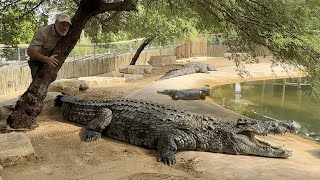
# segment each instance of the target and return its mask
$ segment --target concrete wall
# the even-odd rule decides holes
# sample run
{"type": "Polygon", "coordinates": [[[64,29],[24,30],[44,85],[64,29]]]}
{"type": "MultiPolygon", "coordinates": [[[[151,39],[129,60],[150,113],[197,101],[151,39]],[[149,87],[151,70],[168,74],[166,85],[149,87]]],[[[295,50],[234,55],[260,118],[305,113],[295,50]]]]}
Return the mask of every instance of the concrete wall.
{"type": "MultiPolygon", "coordinates": [[[[224,57],[224,54],[228,52],[228,50],[227,46],[223,45],[208,45],[207,50],[207,56],[212,57],[224,57]]],[[[272,53],[266,48],[260,47],[255,50],[256,55],[259,56],[272,56],[272,53]]]]}
{"type": "Polygon", "coordinates": [[[227,53],[227,46],[223,45],[210,45],[209,47],[208,45],[207,52],[207,56],[212,57],[224,57],[224,54],[227,53]]]}
{"type": "Polygon", "coordinates": [[[194,38],[190,40],[186,40],[176,39],[175,42],[176,46],[177,44],[176,53],[176,55],[175,53],[177,59],[193,57],[196,57],[207,56],[207,47],[208,49],[207,42],[207,38],[205,37],[200,37],[202,36],[195,38],[194,38]]]}
{"type": "MultiPolygon", "coordinates": [[[[129,65],[134,54],[134,52],[129,53],[109,55],[97,57],[94,60],[93,57],[85,58],[72,61],[66,61],[63,65],[58,74],[57,79],[64,79],[96,75],[105,73],[110,72],[116,70],[119,66],[124,65],[129,65]]],[[[21,90],[26,90],[31,82],[31,75],[30,70],[27,63],[23,63],[14,67],[4,68],[0,68],[0,95],[1,95],[21,90]]],[[[136,64],[141,64],[139,65],[148,64],[150,56],[169,55],[175,55],[175,48],[165,48],[167,49],[162,49],[146,50],[142,52],[136,64]]]]}

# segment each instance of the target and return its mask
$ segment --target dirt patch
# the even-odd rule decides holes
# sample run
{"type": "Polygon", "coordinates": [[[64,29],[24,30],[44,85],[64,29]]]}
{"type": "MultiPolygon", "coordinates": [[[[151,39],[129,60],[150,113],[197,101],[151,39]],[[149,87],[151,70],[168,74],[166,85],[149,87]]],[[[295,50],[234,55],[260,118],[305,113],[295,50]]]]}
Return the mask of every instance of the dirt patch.
{"type": "MultiPolygon", "coordinates": [[[[0,175],[5,179],[23,180],[28,179],[75,179],[79,180],[120,179],[126,180],[171,179],[185,180],[194,179],[252,179],[256,178],[265,179],[312,179],[320,176],[319,169],[320,160],[319,153],[319,145],[292,135],[287,135],[283,137],[267,137],[274,144],[284,144],[294,151],[294,155],[288,159],[273,159],[248,156],[238,156],[204,152],[186,151],[177,153],[177,164],[171,167],[157,161],[157,152],[117,141],[104,137],[98,141],[87,143],[81,141],[81,136],[83,132],[83,126],[63,120],[60,108],[53,107],[53,101],[48,101],[45,105],[44,109],[37,120],[40,126],[34,130],[26,133],[31,140],[37,156],[37,160],[21,165],[5,168],[0,175]]],[[[169,97],[153,94],[152,88],[159,87],[183,88],[188,85],[202,87],[204,83],[212,83],[209,85],[219,85],[227,82],[244,81],[235,75],[233,64],[227,60],[214,58],[211,62],[220,68],[215,75],[209,74],[200,74],[178,78],[174,80],[163,81],[158,84],[153,83],[167,71],[180,65],[154,69],[152,74],[146,74],[144,79],[126,83],[120,83],[94,87],[84,92],[76,94],[77,98],[97,100],[113,98],[123,98],[131,94],[137,97],[144,96],[153,100],[200,112],[204,109],[213,114],[232,119],[239,115],[223,108],[209,100],[188,102],[180,101],[172,101],[169,97]],[[203,106],[203,104],[210,104],[210,106],[203,106]]],[[[267,65],[252,67],[254,73],[259,75],[255,79],[270,77],[265,74],[267,65]]]]}

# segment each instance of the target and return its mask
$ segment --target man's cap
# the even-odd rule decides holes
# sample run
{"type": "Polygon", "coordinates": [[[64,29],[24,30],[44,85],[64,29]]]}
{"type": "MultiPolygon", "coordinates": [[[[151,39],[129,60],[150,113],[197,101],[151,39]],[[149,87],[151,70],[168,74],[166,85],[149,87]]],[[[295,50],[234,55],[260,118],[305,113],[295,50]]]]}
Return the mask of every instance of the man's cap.
{"type": "Polygon", "coordinates": [[[56,15],[56,20],[59,22],[67,22],[71,25],[72,25],[70,16],[64,13],[61,13],[56,15]]]}

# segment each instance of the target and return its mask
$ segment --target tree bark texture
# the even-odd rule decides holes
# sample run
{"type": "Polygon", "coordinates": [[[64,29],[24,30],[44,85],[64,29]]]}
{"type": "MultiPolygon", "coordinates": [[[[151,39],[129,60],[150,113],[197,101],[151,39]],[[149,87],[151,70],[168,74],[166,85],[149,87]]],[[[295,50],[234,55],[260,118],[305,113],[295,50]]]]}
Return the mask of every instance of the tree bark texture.
{"type": "Polygon", "coordinates": [[[144,49],[155,37],[151,37],[146,39],[145,39],[141,45],[140,45],[135,54],[130,63],[130,65],[135,65],[135,64],[139,57],[141,53],[144,49]]]}
{"type": "Polygon", "coordinates": [[[57,78],[57,74],[63,64],[65,60],[76,44],[79,38],[81,33],[84,28],[86,23],[91,17],[106,11],[126,11],[135,10],[135,3],[131,0],[124,0],[123,2],[115,3],[106,3],[101,0],[82,0],[75,14],[72,19],[72,25],[67,35],[67,36],[61,38],[54,50],[54,54],[58,54],[59,65],[55,68],[51,68],[46,63],[41,70],[32,81],[26,92],[23,94],[17,102],[14,110],[7,120],[7,124],[12,128],[17,129],[33,129],[37,126],[36,122],[36,118],[41,112],[43,108],[43,100],[45,99],[49,85],[57,78]]]}

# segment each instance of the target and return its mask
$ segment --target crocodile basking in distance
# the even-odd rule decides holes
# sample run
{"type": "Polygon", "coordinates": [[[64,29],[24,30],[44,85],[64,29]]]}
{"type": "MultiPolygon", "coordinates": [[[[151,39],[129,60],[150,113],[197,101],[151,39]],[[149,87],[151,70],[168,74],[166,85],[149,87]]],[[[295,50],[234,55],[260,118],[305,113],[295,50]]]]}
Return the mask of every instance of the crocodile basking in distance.
{"type": "Polygon", "coordinates": [[[169,95],[174,100],[203,100],[207,97],[205,96],[210,96],[210,89],[209,85],[206,85],[202,88],[184,89],[180,90],[172,89],[168,89],[160,91],[158,91],[156,92],[160,94],[169,95]]]}
{"type": "Polygon", "coordinates": [[[62,112],[64,119],[87,126],[83,136],[83,141],[93,141],[99,139],[102,134],[108,137],[131,144],[157,150],[160,156],[160,160],[169,165],[176,164],[175,155],[178,150],[193,150],[240,155],[250,155],[279,158],[286,158],[292,155],[292,152],[282,147],[277,147],[273,146],[268,143],[255,138],[256,135],[279,134],[283,134],[287,132],[295,133],[300,129],[300,125],[294,121],[287,122],[277,121],[262,121],[251,119],[239,119],[235,122],[230,122],[224,121],[212,115],[200,114],[193,113],[185,110],[175,108],[171,106],[145,101],[126,99],[117,99],[101,101],[92,101],[78,100],[74,97],[69,95],[60,95],[55,100],[55,105],[62,107],[62,112]]]}
{"type": "Polygon", "coordinates": [[[200,62],[193,62],[186,64],[179,68],[175,69],[173,69],[165,73],[160,79],[167,79],[180,76],[197,73],[206,73],[209,71],[216,71],[216,68],[212,65],[200,62]]]}

